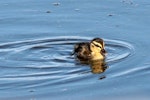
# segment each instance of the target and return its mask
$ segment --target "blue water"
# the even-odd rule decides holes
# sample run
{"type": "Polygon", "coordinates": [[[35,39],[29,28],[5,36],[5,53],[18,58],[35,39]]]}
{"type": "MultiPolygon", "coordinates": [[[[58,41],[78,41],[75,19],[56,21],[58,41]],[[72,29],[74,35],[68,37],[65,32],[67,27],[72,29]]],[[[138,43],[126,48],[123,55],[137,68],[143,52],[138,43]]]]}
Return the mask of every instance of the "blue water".
{"type": "Polygon", "coordinates": [[[150,15],[149,11],[150,7],[150,1],[146,0],[138,1],[140,0],[114,0],[116,1],[108,0],[67,0],[59,1],[53,0],[1,0],[0,3],[0,73],[0,100],[78,100],[108,100],[112,99],[117,100],[123,99],[140,100],[145,100],[150,98],[150,82],[149,78],[150,72],[150,54],[149,52],[150,48],[149,44],[150,32],[149,28],[150,22],[150,15]],[[71,54],[75,43],[85,41],[89,41],[95,37],[103,38],[106,44],[107,55],[106,60],[108,67],[103,73],[97,74],[93,73],[92,68],[88,65],[81,64],[75,60],[71,54]]]}

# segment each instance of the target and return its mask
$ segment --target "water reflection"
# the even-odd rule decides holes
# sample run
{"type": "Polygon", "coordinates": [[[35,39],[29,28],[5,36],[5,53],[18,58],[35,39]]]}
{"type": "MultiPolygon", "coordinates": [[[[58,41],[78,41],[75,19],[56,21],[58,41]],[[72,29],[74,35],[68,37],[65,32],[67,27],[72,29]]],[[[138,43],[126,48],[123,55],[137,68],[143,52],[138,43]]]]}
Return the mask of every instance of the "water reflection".
{"type": "Polygon", "coordinates": [[[98,60],[86,61],[85,61],[77,59],[75,60],[81,64],[84,64],[88,66],[89,65],[91,69],[91,72],[94,74],[98,74],[102,73],[108,68],[108,64],[106,63],[105,59],[101,60],[102,59],[98,60]]]}
{"type": "Polygon", "coordinates": [[[92,61],[90,62],[91,72],[95,74],[103,73],[108,67],[105,61],[106,60],[94,60],[96,61],[92,61]]]}

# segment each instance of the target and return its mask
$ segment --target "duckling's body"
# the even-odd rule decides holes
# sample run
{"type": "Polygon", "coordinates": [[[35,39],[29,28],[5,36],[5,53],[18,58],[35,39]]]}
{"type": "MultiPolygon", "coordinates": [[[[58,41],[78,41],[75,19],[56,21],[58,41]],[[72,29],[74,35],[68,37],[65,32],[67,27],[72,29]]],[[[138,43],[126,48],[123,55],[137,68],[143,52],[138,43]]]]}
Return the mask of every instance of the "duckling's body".
{"type": "Polygon", "coordinates": [[[82,61],[89,61],[93,60],[91,61],[95,60],[104,59],[105,57],[105,56],[104,41],[102,39],[98,38],[94,38],[91,42],[84,42],[75,44],[74,49],[74,53],[77,58],[82,61]]]}
{"type": "Polygon", "coordinates": [[[91,56],[90,46],[88,42],[85,42],[81,43],[77,43],[74,47],[74,52],[77,58],[84,61],[87,60],[88,60],[92,57],[91,56]]]}

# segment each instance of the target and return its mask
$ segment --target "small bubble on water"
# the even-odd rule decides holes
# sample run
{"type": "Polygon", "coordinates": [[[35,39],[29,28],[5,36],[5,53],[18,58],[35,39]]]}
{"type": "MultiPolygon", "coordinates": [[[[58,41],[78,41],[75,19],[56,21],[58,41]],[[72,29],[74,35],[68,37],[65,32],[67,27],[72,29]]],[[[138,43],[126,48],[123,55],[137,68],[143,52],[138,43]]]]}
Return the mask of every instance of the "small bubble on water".
{"type": "Polygon", "coordinates": [[[51,13],[50,9],[49,11],[46,11],[46,13],[51,13]]]}
{"type": "Polygon", "coordinates": [[[58,2],[53,3],[54,6],[59,6],[61,4],[58,2]]]}

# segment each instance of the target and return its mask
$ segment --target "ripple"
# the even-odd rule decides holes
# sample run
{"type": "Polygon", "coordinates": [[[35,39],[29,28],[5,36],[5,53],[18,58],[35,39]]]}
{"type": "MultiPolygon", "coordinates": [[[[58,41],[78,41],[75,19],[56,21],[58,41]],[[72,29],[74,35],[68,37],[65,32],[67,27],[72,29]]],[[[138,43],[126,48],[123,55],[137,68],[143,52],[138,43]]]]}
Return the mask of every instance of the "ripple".
{"type": "Polygon", "coordinates": [[[128,57],[129,56],[133,55],[134,53],[134,47],[130,44],[126,42],[117,40],[106,40],[106,48],[108,52],[107,58],[107,62],[116,62],[120,60],[122,60],[128,57]]]}
{"type": "MultiPolygon", "coordinates": [[[[2,55],[0,58],[1,62],[0,64],[1,64],[0,68],[3,68],[3,72],[0,75],[0,81],[4,81],[4,83],[11,84],[11,81],[14,85],[15,84],[14,80],[17,80],[16,84],[21,83],[20,87],[25,87],[25,84],[29,84],[32,80],[32,85],[31,83],[29,87],[35,87],[40,86],[53,85],[52,84],[56,86],[57,83],[59,85],[63,83],[69,84],[67,83],[75,82],[83,80],[89,80],[96,76],[92,76],[90,72],[91,68],[86,65],[79,64],[77,65],[75,60],[73,59],[75,58],[70,55],[72,54],[73,46],[75,43],[84,41],[88,41],[92,38],[85,37],[87,38],[75,37],[71,37],[67,36],[69,37],[60,37],[46,38],[31,40],[12,42],[8,43],[0,44],[0,54],[2,55]]],[[[117,40],[104,39],[106,43],[106,49],[108,53],[107,56],[106,62],[108,63],[117,62],[126,58],[133,54],[133,49],[132,45],[126,42],[117,40]]]]}
{"type": "Polygon", "coordinates": [[[129,76],[130,74],[130,77],[139,76],[143,75],[144,73],[144,75],[148,73],[150,73],[150,66],[148,65],[144,66],[142,66],[133,68],[129,70],[129,69],[122,72],[122,71],[116,74],[111,76],[112,77],[119,77],[127,75],[129,76]]]}

